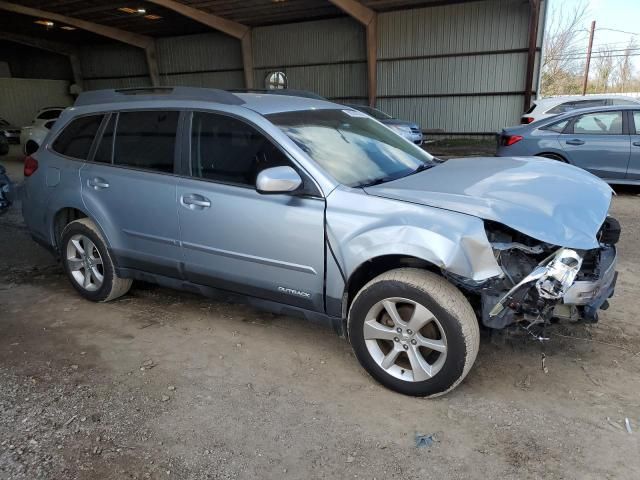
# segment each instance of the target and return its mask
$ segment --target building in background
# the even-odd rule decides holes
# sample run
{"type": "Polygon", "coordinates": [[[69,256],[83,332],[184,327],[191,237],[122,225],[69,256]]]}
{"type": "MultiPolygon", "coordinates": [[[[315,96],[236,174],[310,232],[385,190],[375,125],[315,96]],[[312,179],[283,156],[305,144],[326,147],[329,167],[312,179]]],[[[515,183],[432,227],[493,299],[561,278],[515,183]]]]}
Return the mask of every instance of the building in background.
{"type": "MultiPolygon", "coordinates": [[[[187,85],[230,89],[274,87],[274,82],[286,83],[289,88],[309,90],[339,102],[370,103],[397,117],[417,122],[432,137],[436,134],[451,136],[492,135],[503,127],[517,124],[531,95],[536,96],[543,21],[547,0],[436,0],[426,1],[404,0],[302,0],[226,1],[223,7],[210,6],[201,10],[213,18],[221,17],[247,29],[222,33],[180,11],[180,6],[197,7],[195,0],[145,2],[145,14],[127,13],[120,1],[100,6],[91,1],[51,0],[24,0],[20,5],[84,20],[153,38],[154,49],[151,69],[149,50],[77,28],[62,30],[59,22],[52,26],[33,23],[39,18],[21,12],[2,12],[0,24],[0,62],[7,61],[12,76],[31,79],[21,87],[33,90],[34,101],[26,99],[21,91],[21,100],[0,99],[0,115],[15,122],[32,117],[35,109],[52,104],[61,105],[60,90],[48,85],[52,99],[42,99],[41,81],[69,84],[81,79],[84,89],[152,86],[153,80],[160,85],[187,85]],[[24,36],[74,47],[63,54],[33,44],[25,46],[24,36]],[[160,18],[148,20],[149,14],[160,18]]],[[[1,91],[12,90],[8,83],[1,91]]]]}

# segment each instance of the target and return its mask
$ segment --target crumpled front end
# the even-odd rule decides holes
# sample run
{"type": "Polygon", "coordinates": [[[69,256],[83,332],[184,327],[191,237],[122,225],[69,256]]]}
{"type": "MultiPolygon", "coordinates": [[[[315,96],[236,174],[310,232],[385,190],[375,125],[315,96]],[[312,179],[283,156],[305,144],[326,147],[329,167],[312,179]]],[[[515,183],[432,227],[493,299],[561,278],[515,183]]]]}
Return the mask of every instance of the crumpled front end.
{"type": "Polygon", "coordinates": [[[480,299],[479,309],[483,324],[491,328],[499,329],[518,323],[528,326],[562,320],[593,322],[598,320],[598,310],[608,308],[608,300],[613,294],[617,278],[616,265],[617,257],[616,246],[620,233],[619,222],[608,216],[597,235],[599,248],[587,250],[570,249],[543,243],[496,223],[487,222],[487,235],[493,247],[496,259],[505,275],[475,286],[457,279],[461,287],[479,293],[480,299]]]}

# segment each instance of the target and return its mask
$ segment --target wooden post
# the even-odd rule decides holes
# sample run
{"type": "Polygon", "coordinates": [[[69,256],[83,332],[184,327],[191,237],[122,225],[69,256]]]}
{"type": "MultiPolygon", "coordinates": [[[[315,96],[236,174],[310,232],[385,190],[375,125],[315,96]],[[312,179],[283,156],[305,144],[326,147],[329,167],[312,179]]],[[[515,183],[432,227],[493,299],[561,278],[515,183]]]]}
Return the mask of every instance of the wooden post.
{"type": "Polygon", "coordinates": [[[540,0],[530,0],[530,11],[528,31],[528,47],[526,73],[525,84],[524,112],[528,111],[531,105],[533,86],[533,81],[535,66],[535,56],[537,48],[538,28],[540,13],[540,0]]]}
{"type": "Polygon", "coordinates": [[[587,52],[586,63],[584,72],[583,83],[582,95],[584,96],[587,90],[590,65],[593,43],[594,34],[596,26],[596,21],[592,21],[591,26],[588,47],[587,52]]]}
{"type": "Polygon", "coordinates": [[[151,83],[153,87],[157,87],[161,85],[156,53],[155,42],[151,42],[145,49],[145,56],[148,68],[151,83]]]}
{"type": "Polygon", "coordinates": [[[373,10],[356,0],[329,0],[335,5],[360,23],[365,26],[366,32],[367,68],[368,88],[368,100],[370,106],[375,107],[377,94],[377,13],[373,10]]]}
{"type": "Polygon", "coordinates": [[[367,53],[367,62],[368,94],[369,105],[372,107],[376,107],[377,91],[377,16],[374,16],[366,27],[366,33],[367,39],[366,43],[367,53]]]}
{"type": "Polygon", "coordinates": [[[209,27],[238,39],[241,41],[242,57],[245,82],[245,87],[249,89],[253,88],[254,79],[253,68],[252,39],[251,28],[245,25],[198,9],[174,0],[146,0],[152,3],[156,4],[180,14],[209,27]]]}
{"type": "Polygon", "coordinates": [[[245,84],[245,88],[250,89],[254,88],[253,54],[252,47],[252,34],[249,30],[241,39],[242,56],[245,84]]]}

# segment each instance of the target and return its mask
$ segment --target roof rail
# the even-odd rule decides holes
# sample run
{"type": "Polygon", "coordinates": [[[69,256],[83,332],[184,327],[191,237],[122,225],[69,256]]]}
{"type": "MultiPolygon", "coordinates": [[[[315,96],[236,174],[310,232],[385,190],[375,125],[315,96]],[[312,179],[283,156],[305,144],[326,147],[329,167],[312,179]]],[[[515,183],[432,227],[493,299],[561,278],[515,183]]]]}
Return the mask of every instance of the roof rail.
{"type": "Polygon", "coordinates": [[[321,100],[326,100],[328,99],[314,92],[303,90],[284,88],[286,89],[235,89],[229,90],[229,92],[238,93],[257,93],[277,95],[292,96],[321,100]]]}
{"type": "Polygon", "coordinates": [[[94,90],[81,93],[76,100],[74,106],[82,106],[98,104],[126,102],[144,100],[161,100],[165,99],[178,100],[185,100],[206,101],[230,105],[240,105],[245,103],[241,98],[228,91],[209,88],[187,87],[177,86],[179,87],[159,87],[114,89],[94,90]]]}

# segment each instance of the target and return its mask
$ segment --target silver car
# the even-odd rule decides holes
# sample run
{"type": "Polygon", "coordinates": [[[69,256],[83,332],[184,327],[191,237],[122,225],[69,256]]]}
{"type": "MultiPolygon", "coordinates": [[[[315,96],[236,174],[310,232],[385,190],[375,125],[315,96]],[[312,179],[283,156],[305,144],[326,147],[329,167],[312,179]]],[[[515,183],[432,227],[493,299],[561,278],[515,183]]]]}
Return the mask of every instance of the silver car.
{"type": "Polygon", "coordinates": [[[111,301],[127,293],[134,279],[232,300],[330,325],[350,342],[361,365],[381,384],[408,395],[440,395],[456,387],[468,373],[478,353],[480,328],[523,328],[534,334],[556,319],[594,321],[613,293],[619,224],[608,215],[611,187],[586,172],[558,162],[517,158],[457,159],[442,163],[366,114],[344,106],[316,99],[187,88],[86,92],[59,118],[39,150],[25,161],[23,213],[32,237],[58,255],[73,287],[87,300],[111,301]]]}
{"type": "Polygon", "coordinates": [[[536,156],[545,157],[571,164],[584,169],[612,184],[640,184],[640,106],[619,106],[583,109],[535,122],[529,125],[504,129],[498,137],[497,156],[536,156]]]}

